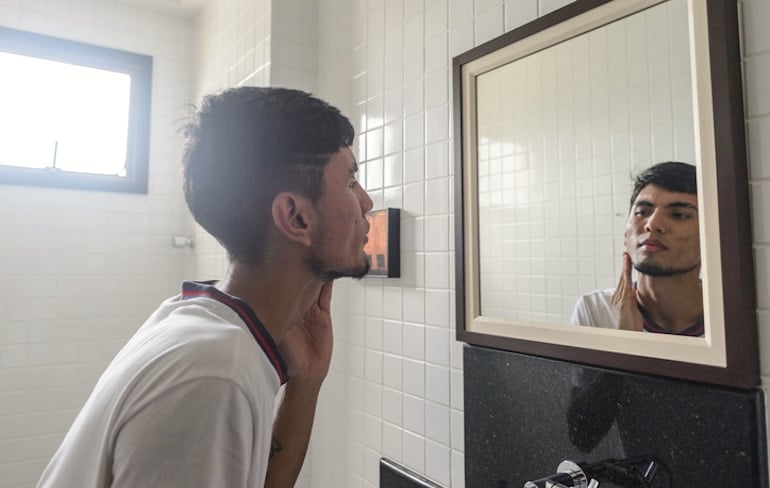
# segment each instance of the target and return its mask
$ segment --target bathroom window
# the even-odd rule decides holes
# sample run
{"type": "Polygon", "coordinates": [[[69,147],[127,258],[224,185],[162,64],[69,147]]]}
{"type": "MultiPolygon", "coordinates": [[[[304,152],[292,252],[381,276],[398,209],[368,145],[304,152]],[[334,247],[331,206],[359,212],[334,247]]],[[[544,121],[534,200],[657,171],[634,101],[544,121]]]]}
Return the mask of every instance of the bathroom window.
{"type": "Polygon", "coordinates": [[[152,57],[0,27],[0,157],[0,184],[48,186],[93,190],[147,193],[152,57]]]}

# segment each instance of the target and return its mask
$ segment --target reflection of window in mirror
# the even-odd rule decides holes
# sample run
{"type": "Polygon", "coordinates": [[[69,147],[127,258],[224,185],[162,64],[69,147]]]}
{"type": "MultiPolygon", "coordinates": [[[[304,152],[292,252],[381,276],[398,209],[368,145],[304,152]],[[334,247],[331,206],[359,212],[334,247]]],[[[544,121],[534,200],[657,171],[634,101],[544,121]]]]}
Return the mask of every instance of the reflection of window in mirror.
{"type": "Polygon", "coordinates": [[[700,337],[704,335],[703,298],[700,276],[700,252],[696,169],[694,165],[678,162],[663,162],[646,169],[635,178],[629,204],[628,216],[624,234],[624,251],[621,259],[622,269],[616,287],[597,290],[578,298],[571,320],[571,324],[625,330],[675,334],[700,337]],[[636,271],[636,279],[632,275],[632,270],[636,271]]]}
{"type": "Polygon", "coordinates": [[[696,161],[694,117],[686,0],[669,0],[478,75],[477,79],[478,253],[481,314],[533,323],[568,324],[578,298],[593,290],[615,287],[622,272],[623,235],[626,227],[633,176],[658,161],[696,161]]]}

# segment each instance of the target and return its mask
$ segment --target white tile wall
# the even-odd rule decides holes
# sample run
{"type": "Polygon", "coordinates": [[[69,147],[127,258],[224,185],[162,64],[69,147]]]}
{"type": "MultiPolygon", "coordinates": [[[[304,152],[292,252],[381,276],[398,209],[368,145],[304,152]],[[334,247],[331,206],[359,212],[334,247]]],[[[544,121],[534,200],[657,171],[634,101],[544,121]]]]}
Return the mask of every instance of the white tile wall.
{"type": "MultiPolygon", "coordinates": [[[[746,57],[745,68],[745,81],[748,87],[760,84],[770,77],[770,52],[762,52],[757,54],[751,55],[746,57]]],[[[747,114],[750,118],[765,114],[770,110],[770,93],[766,90],[760,90],[756,92],[749,91],[746,95],[746,100],[747,114]]]]}
{"type": "MultiPolygon", "coordinates": [[[[269,84],[275,86],[288,86],[312,92],[316,90],[317,78],[317,67],[318,57],[316,51],[318,17],[317,2],[309,2],[301,0],[285,0],[277,2],[272,2],[271,33],[271,51],[270,56],[271,70],[269,84]]],[[[251,2],[251,5],[258,4],[262,2],[251,2]]]]}
{"type": "MultiPolygon", "coordinates": [[[[385,76],[381,82],[369,80],[365,89],[353,93],[359,129],[367,139],[371,117],[377,127],[380,113],[371,111],[367,101],[384,95],[386,123],[403,127],[403,137],[385,135],[382,189],[398,188],[403,200],[403,248],[404,276],[399,280],[379,281],[365,280],[351,284],[350,310],[355,314],[367,288],[384,286],[383,373],[387,394],[383,396],[384,408],[394,413],[383,412],[383,454],[448,486],[464,486],[462,410],[463,401],[461,348],[453,337],[453,282],[451,243],[451,205],[452,193],[449,133],[438,128],[444,119],[442,106],[449,108],[449,58],[503,32],[568,3],[562,0],[501,1],[469,2],[458,0],[403,2],[385,0],[385,51],[383,60],[372,59],[379,49],[359,59],[359,76],[385,76]],[[383,64],[396,68],[383,74],[375,68],[383,64]],[[449,434],[444,433],[448,411],[449,434]],[[438,59],[445,48],[445,64],[438,59]],[[443,200],[447,188],[450,200],[443,200]]],[[[596,188],[615,187],[619,193],[628,194],[628,168],[640,161],[663,159],[665,154],[693,154],[690,126],[679,129],[683,120],[671,120],[672,131],[661,131],[657,124],[666,104],[674,107],[673,113],[691,113],[688,101],[680,103],[682,83],[672,88],[670,98],[660,100],[646,119],[636,118],[625,124],[619,119],[624,106],[611,110],[605,103],[597,106],[608,114],[603,118],[593,114],[592,147],[591,175],[572,186],[554,188],[560,194],[569,194],[585,203],[579,212],[594,215],[597,208],[626,208],[627,198],[598,197],[584,190],[589,182],[596,188]]],[[[747,59],[747,98],[752,105],[749,118],[755,234],[766,235],[764,204],[770,163],[765,156],[770,127],[761,87],[770,81],[764,66],[770,43],[760,20],[769,13],[764,1],[756,0],[743,4],[755,17],[745,24],[751,59],[747,59]]],[[[570,230],[579,237],[577,249],[557,246],[565,259],[559,268],[567,269],[579,256],[601,275],[615,276],[615,263],[608,265],[595,257],[615,243],[612,237],[589,238],[596,229],[611,229],[612,235],[622,235],[622,225],[609,216],[585,227],[585,235],[576,227],[570,230]]],[[[382,19],[373,16],[382,2],[358,0],[354,9],[353,27],[353,46],[366,50],[373,24],[380,25],[382,19]]],[[[537,281],[540,290],[576,295],[579,290],[599,285],[596,280],[578,279],[586,270],[575,265],[573,279],[537,281]]],[[[770,325],[766,279],[758,279],[761,337],[770,325]]],[[[628,63],[617,63],[608,74],[607,82],[611,87],[627,86],[628,63]]],[[[757,240],[757,275],[770,276],[766,255],[770,243],[757,240]]],[[[511,263],[517,270],[544,272],[545,262],[536,259],[511,263]]],[[[363,163],[380,171],[379,152],[358,152],[363,163]]],[[[535,225],[516,230],[546,237],[550,229],[535,225]]],[[[531,167],[559,154],[557,150],[528,160],[531,167]]],[[[568,229],[578,215],[577,209],[572,216],[567,211],[559,225],[568,229]]],[[[638,73],[655,77],[659,64],[653,64],[638,73]]],[[[369,191],[380,192],[380,179],[371,179],[369,191]]],[[[550,212],[545,208],[528,216],[540,220],[550,212]]],[[[342,475],[334,483],[320,482],[318,486],[330,486],[346,482],[342,475]]],[[[568,305],[546,301],[549,309],[568,305]]],[[[680,79],[688,73],[671,66],[680,79]]],[[[762,357],[769,355],[766,343],[762,343],[762,357]]],[[[584,74],[599,83],[595,71],[584,74]]],[[[351,316],[350,329],[356,328],[357,317],[351,316]]],[[[534,176],[548,182],[548,172],[534,176]]],[[[554,169],[560,173],[568,169],[563,166],[554,169]]],[[[331,34],[319,32],[321,38],[331,34]]]]}
{"type": "Polygon", "coordinates": [[[161,300],[178,292],[191,251],[171,248],[171,235],[190,233],[191,224],[181,195],[179,126],[193,92],[194,79],[192,49],[194,30],[191,20],[99,1],[76,0],[56,2],[0,1],[0,25],[146,54],[153,56],[153,96],[149,192],[145,196],[24,187],[0,186],[0,283],[0,483],[4,488],[33,487],[105,366],[120,347],[161,300]]]}
{"type": "MultiPolygon", "coordinates": [[[[747,137],[748,141],[750,188],[755,257],[755,273],[757,284],[757,294],[760,359],[763,389],[767,390],[770,379],[770,287],[768,280],[770,273],[770,176],[770,105],[766,87],[770,84],[770,34],[765,27],[770,19],[770,3],[760,0],[739,0],[739,7],[743,30],[743,44],[744,84],[747,118],[747,137]]],[[[765,415],[770,416],[770,409],[765,415]]]]}

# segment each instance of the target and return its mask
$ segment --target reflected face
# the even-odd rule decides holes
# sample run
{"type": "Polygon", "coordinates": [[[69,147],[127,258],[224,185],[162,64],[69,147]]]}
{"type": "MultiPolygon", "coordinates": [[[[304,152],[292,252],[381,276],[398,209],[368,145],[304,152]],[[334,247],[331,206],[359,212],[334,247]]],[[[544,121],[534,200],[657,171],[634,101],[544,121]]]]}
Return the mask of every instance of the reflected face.
{"type": "Polygon", "coordinates": [[[653,184],[643,188],[637,197],[631,209],[625,232],[625,245],[635,269],[639,272],[651,276],[671,276],[683,274],[700,269],[700,251],[697,195],[671,192],[653,184]]]}
{"type": "Polygon", "coordinates": [[[315,230],[309,264],[320,279],[328,281],[341,277],[361,277],[369,271],[369,261],[363,249],[366,243],[369,224],[365,216],[373,207],[373,202],[355,177],[358,168],[355,157],[349,148],[343,148],[334,154],[324,169],[324,190],[316,205],[318,216],[318,225],[315,230]]]}

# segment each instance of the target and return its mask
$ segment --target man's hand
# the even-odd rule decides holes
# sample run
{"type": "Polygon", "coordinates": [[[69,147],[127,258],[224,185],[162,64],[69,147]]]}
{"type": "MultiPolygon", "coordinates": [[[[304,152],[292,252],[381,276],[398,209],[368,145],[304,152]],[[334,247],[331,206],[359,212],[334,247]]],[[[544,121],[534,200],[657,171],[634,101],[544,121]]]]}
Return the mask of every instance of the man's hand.
{"type": "Polygon", "coordinates": [[[631,256],[625,252],[623,254],[623,269],[617,286],[611,300],[616,310],[618,323],[617,324],[619,330],[643,331],[643,319],[638,307],[636,291],[633,285],[631,273],[632,271],[631,256]]]}
{"type": "Polygon", "coordinates": [[[332,324],[330,312],[330,305],[332,293],[332,282],[326,282],[321,287],[317,298],[305,313],[301,320],[289,330],[280,344],[280,348],[288,364],[289,374],[292,379],[301,379],[320,384],[327,375],[331,358],[333,345],[332,324]]]}

